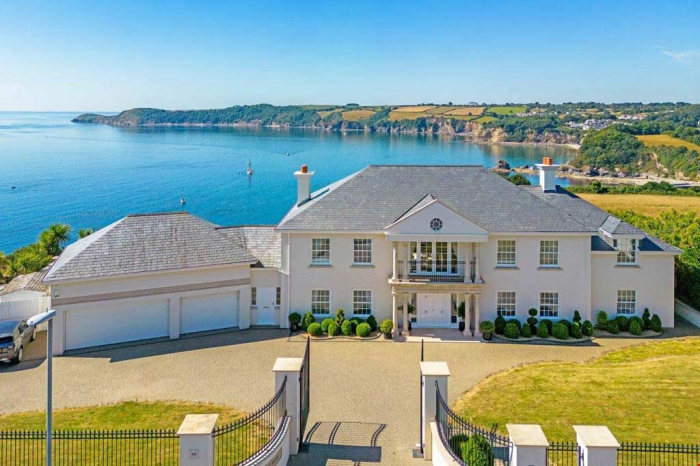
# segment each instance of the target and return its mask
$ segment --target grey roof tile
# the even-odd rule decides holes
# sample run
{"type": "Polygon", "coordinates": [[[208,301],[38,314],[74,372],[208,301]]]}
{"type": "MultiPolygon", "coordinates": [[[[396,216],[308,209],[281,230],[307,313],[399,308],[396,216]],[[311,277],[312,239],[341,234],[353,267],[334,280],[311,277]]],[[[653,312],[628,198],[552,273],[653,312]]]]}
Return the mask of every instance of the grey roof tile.
{"type": "Polygon", "coordinates": [[[281,235],[275,231],[275,225],[240,225],[242,226],[219,227],[218,231],[226,236],[233,242],[249,252],[259,260],[259,265],[263,267],[276,268],[280,268],[281,254],[281,235]]]}

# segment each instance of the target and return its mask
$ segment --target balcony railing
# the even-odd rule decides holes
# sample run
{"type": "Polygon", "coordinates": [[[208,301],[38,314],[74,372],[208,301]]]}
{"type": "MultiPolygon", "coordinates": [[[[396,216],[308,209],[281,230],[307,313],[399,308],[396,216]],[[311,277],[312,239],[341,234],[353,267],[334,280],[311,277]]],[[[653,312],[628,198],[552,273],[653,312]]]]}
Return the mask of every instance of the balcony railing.
{"type": "MultiPolygon", "coordinates": [[[[465,282],[466,263],[464,261],[436,260],[426,261],[414,260],[408,261],[397,261],[397,276],[400,281],[423,282],[448,283],[461,283],[465,282]]],[[[470,275],[469,282],[473,281],[470,275]]]]}

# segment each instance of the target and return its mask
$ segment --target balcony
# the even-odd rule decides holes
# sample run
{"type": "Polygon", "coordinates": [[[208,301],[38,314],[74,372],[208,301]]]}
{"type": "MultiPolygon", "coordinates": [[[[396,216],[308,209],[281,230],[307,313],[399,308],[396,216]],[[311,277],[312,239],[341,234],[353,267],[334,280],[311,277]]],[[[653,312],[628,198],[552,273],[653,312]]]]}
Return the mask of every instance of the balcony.
{"type": "Polygon", "coordinates": [[[475,277],[475,260],[468,263],[464,261],[428,261],[410,260],[408,261],[397,261],[397,279],[402,282],[423,283],[474,283],[475,277]],[[468,276],[465,274],[469,272],[468,276]]]}

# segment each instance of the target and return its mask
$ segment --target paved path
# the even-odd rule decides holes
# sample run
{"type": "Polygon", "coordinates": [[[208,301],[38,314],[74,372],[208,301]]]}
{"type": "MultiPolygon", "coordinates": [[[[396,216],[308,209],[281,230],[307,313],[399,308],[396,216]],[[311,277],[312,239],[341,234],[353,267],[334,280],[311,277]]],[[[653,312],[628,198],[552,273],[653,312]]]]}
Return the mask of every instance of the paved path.
{"type": "MultiPolygon", "coordinates": [[[[273,363],[277,357],[301,357],[305,344],[297,340],[288,341],[286,332],[279,330],[253,330],[115,349],[54,359],[54,403],[56,408],[112,403],[128,400],[176,399],[227,404],[245,410],[254,410],[270,398],[274,390],[273,363]]],[[[311,410],[307,434],[309,442],[304,452],[293,459],[291,465],[340,465],[364,463],[401,464],[426,463],[413,459],[413,446],[418,441],[419,379],[420,345],[415,343],[397,343],[378,340],[370,342],[344,341],[313,342],[311,358],[311,410]]],[[[448,363],[452,374],[449,381],[449,400],[452,404],[460,395],[488,375],[523,363],[548,360],[585,361],[608,350],[638,343],[636,339],[599,339],[591,346],[564,346],[471,342],[426,344],[426,360],[442,360],[448,363]]],[[[46,344],[41,334],[27,353],[28,361],[16,366],[0,366],[0,387],[22,387],[17,390],[4,390],[0,402],[0,413],[43,409],[45,401],[45,363],[41,349],[46,344]]],[[[670,335],[697,334],[697,330],[682,323],[670,335]]]]}

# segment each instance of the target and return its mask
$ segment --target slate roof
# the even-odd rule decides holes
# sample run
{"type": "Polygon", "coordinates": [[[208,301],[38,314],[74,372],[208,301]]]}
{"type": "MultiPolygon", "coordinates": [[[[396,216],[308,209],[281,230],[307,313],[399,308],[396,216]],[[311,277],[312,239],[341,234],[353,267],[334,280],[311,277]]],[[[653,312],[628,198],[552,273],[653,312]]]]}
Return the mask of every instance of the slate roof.
{"type": "Polygon", "coordinates": [[[187,213],[142,214],[130,215],[68,246],[45,276],[44,283],[66,280],[76,280],[136,273],[155,272],[186,268],[255,262],[257,259],[217,230],[215,225],[187,213]]]}
{"type": "Polygon", "coordinates": [[[365,169],[312,194],[312,199],[301,206],[294,207],[278,225],[277,230],[292,230],[381,231],[430,195],[449,206],[466,218],[492,232],[573,232],[592,233],[597,231],[597,227],[590,227],[539,198],[480,166],[372,165],[365,169]]]}
{"type": "Polygon", "coordinates": [[[34,291],[46,294],[49,292],[49,287],[41,282],[53,264],[53,261],[39,271],[28,274],[20,275],[15,278],[4,286],[0,291],[0,296],[6,295],[16,291],[26,290],[30,291],[34,291]]]}
{"type": "Polygon", "coordinates": [[[275,231],[275,225],[240,225],[242,226],[219,227],[218,231],[226,236],[237,245],[246,250],[258,259],[259,263],[255,266],[274,268],[279,268],[281,259],[281,235],[275,231]]]}

